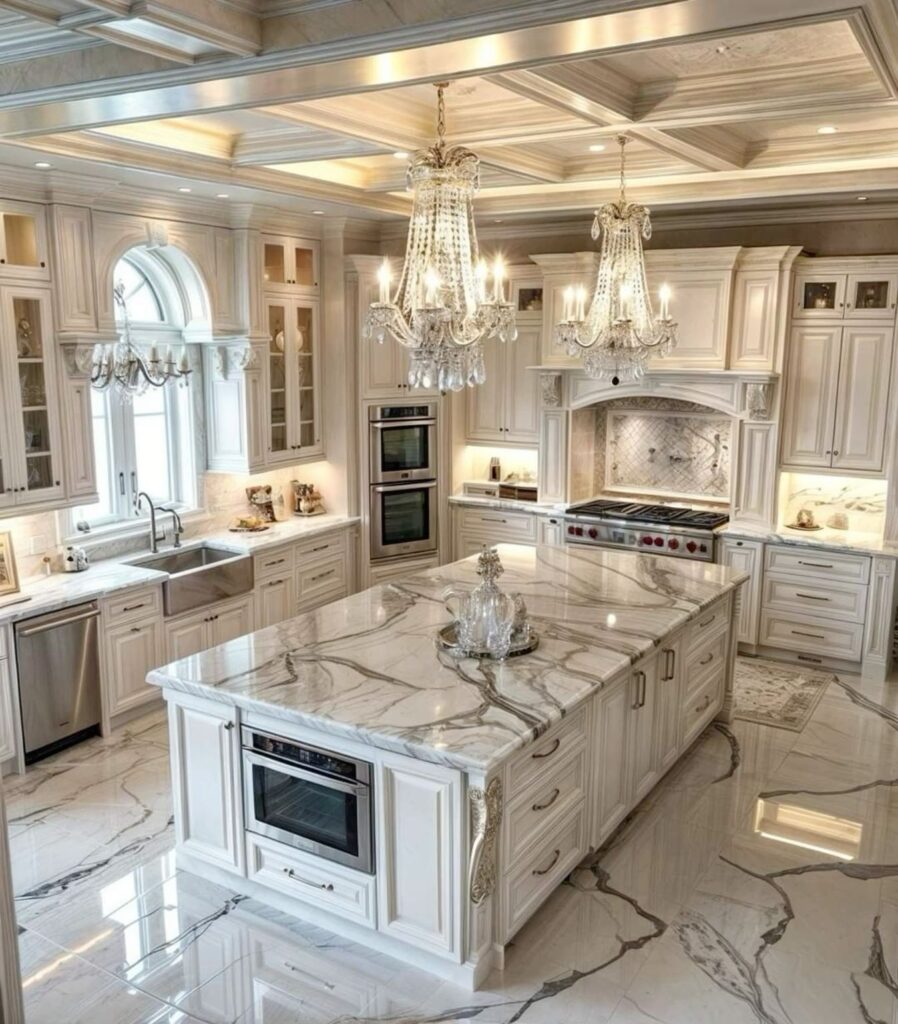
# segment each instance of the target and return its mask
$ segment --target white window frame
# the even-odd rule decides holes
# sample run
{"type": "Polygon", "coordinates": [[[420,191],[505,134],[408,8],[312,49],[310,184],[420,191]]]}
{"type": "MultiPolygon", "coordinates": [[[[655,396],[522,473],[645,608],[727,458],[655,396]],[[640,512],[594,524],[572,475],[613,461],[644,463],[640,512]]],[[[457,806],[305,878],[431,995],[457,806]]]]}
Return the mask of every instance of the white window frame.
{"type": "MultiPolygon", "coordinates": [[[[79,531],[78,524],[84,521],[84,508],[69,509],[63,532],[71,539],[83,540],[98,535],[125,534],[145,529],[149,517],[148,508],[136,508],[137,493],[141,490],[132,406],[120,400],[113,387],[103,393],[110,436],[113,515],[90,522],[90,532],[79,531]]],[[[163,500],[165,505],[187,515],[199,511],[201,490],[198,470],[197,447],[194,429],[198,391],[202,386],[199,373],[193,373],[189,388],[182,388],[174,383],[165,385],[162,390],[171,443],[168,452],[170,495],[163,500]]],[[[155,343],[162,353],[169,344],[176,352],[186,343],[191,348],[184,330],[187,295],[165,260],[145,249],[134,249],[122,256],[146,278],[164,318],[161,322],[130,322],[133,342],[146,354],[155,343]]],[[[196,371],[198,361],[191,357],[191,366],[196,371]]]]}

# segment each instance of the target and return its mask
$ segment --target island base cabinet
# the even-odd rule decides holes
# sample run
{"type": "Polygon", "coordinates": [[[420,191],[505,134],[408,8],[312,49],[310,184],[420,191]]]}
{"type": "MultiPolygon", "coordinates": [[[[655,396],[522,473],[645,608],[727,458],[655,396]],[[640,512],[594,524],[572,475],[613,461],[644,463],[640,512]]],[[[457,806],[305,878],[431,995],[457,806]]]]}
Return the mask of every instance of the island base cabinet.
{"type": "Polygon", "coordinates": [[[629,732],[628,725],[631,697],[629,672],[606,685],[593,701],[595,752],[593,760],[594,778],[591,846],[595,848],[601,845],[624,818],[630,808],[629,789],[629,732]]]}
{"type": "Polygon", "coordinates": [[[176,837],[179,848],[193,860],[205,862],[233,873],[244,875],[244,831],[242,810],[240,744],[237,712],[235,708],[178,694],[177,699],[169,699],[169,734],[171,754],[173,803],[176,837]]]}
{"type": "Polygon", "coordinates": [[[407,758],[384,756],[377,769],[378,791],[377,837],[378,931],[458,963],[462,960],[460,899],[462,891],[461,871],[462,855],[462,781],[460,772],[436,765],[407,758]]]}
{"type": "Polygon", "coordinates": [[[632,698],[630,705],[629,724],[630,733],[629,742],[630,762],[632,767],[631,804],[639,803],[654,787],[660,777],[660,765],[658,735],[661,723],[658,698],[658,656],[643,659],[632,674],[630,686],[632,698]]]}

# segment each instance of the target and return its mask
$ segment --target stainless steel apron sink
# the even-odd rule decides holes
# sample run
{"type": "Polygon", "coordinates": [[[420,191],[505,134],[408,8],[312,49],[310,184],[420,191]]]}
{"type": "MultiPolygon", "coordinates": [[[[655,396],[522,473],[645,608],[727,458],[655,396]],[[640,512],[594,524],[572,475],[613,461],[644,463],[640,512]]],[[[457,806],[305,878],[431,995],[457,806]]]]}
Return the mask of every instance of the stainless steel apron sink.
{"type": "Polygon", "coordinates": [[[163,584],[164,613],[166,617],[177,615],[251,591],[254,585],[253,563],[251,556],[208,544],[203,544],[193,547],[150,555],[134,560],[130,563],[170,574],[163,584]]]}

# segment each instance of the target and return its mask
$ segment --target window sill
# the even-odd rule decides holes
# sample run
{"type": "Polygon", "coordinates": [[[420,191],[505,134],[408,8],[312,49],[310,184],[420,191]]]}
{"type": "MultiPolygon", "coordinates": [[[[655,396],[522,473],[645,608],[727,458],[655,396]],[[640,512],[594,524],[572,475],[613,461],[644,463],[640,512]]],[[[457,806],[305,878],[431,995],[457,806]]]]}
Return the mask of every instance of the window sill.
{"type": "MultiPolygon", "coordinates": [[[[148,537],[150,522],[148,515],[91,528],[90,532],[84,533],[76,531],[62,539],[63,546],[73,545],[83,547],[89,552],[93,552],[97,546],[111,542],[124,542],[148,537]]],[[[205,509],[180,509],[176,507],[185,528],[199,526],[212,518],[205,509]]],[[[157,516],[157,529],[165,529],[168,536],[172,524],[171,515],[163,512],[157,516]]]]}

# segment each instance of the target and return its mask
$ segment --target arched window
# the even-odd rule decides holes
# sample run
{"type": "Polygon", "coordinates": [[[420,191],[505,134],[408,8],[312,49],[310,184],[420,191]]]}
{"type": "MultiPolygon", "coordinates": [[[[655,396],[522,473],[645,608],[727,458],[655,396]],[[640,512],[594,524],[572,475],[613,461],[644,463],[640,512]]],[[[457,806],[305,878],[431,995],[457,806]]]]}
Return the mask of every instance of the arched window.
{"type": "MultiPolygon", "coordinates": [[[[92,392],[92,415],[99,502],[77,510],[74,519],[80,530],[133,521],[139,513],[135,507],[137,492],[146,491],[156,503],[170,504],[181,510],[193,508],[197,502],[197,481],[193,431],[192,391],[201,385],[195,378],[188,389],[169,384],[162,388],[152,388],[124,403],[114,389],[92,392]]],[[[177,349],[184,343],[185,293],[168,262],[154,252],[142,247],[130,250],[117,263],[113,277],[115,284],[124,283],[124,294],[133,340],[143,349],[155,344],[162,351],[169,345],[177,349]]]]}

